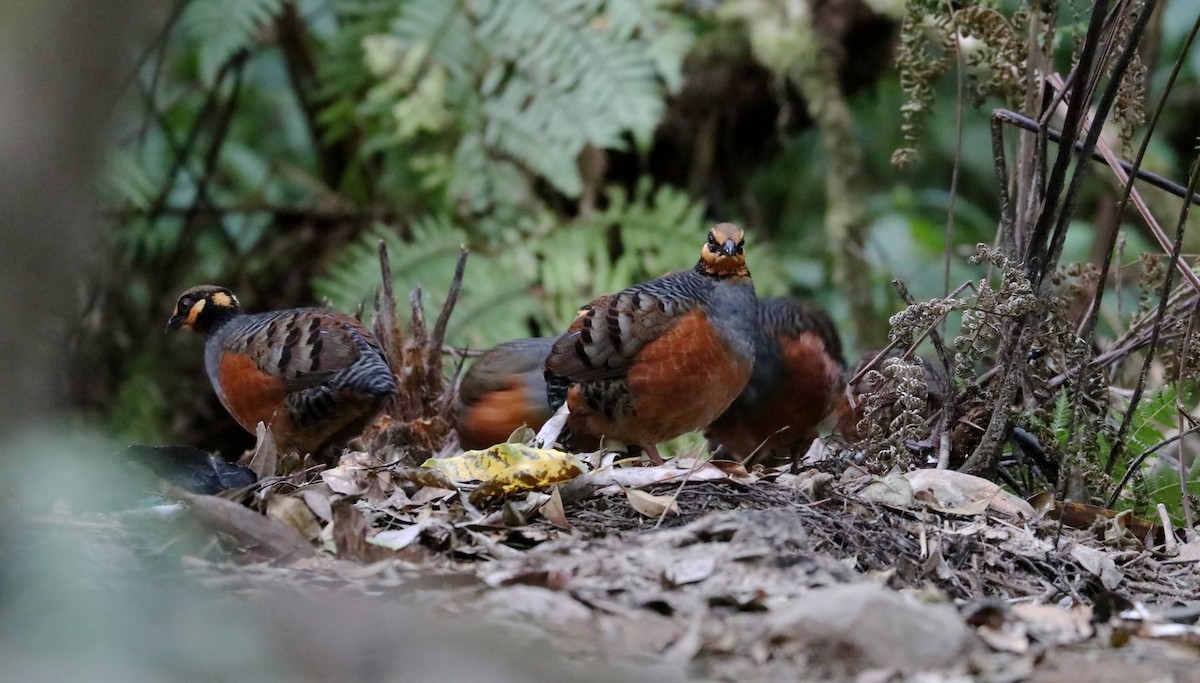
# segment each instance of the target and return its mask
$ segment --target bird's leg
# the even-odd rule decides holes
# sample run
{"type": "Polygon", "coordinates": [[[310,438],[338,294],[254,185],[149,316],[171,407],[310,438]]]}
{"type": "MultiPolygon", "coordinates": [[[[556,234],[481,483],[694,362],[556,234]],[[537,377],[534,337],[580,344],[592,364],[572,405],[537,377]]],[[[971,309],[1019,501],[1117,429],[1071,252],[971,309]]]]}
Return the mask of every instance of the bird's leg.
{"type": "Polygon", "coordinates": [[[662,465],[664,462],[657,449],[655,444],[643,445],[642,448],[650,462],[654,465],[662,465]]]}

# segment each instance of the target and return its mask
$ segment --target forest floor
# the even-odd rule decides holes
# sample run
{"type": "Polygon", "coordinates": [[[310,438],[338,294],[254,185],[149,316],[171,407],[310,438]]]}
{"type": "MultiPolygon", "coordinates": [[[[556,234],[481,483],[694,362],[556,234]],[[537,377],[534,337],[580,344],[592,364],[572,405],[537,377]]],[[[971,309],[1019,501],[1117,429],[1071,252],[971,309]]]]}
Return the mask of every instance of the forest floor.
{"type": "Polygon", "coordinates": [[[1200,544],[1176,542],[1149,522],[1041,500],[1028,504],[976,478],[936,469],[879,478],[831,461],[800,473],[680,460],[657,467],[600,468],[549,495],[538,491],[478,505],[455,491],[401,482],[395,472],[344,459],[342,465],[304,488],[266,479],[245,494],[267,515],[219,497],[180,494],[168,513],[139,510],[86,519],[55,518],[53,527],[120,545],[177,581],[260,605],[273,616],[261,625],[299,643],[316,671],[357,671],[356,680],[443,676],[477,656],[494,679],[529,680],[583,675],[583,680],[1124,681],[1200,681],[1200,544]],[[421,638],[432,638],[447,669],[419,663],[421,638]],[[449,643],[478,643],[481,637],[499,655],[464,654],[449,643]]]}

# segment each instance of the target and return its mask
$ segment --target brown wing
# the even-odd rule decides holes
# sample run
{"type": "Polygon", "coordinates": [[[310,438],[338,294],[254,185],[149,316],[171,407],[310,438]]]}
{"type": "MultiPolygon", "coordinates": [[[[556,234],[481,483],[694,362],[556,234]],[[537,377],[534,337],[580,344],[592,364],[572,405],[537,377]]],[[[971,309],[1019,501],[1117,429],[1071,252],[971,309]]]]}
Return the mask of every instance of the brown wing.
{"type": "Polygon", "coordinates": [[[555,341],[545,364],[547,372],[576,381],[622,378],[627,374],[637,354],[649,343],[659,338],[674,326],[681,316],[699,305],[698,300],[688,289],[688,278],[698,277],[689,271],[677,273],[600,298],[583,308],[567,332],[555,341]]]}
{"type": "Polygon", "coordinates": [[[280,379],[289,392],[325,384],[339,372],[353,365],[361,355],[357,338],[367,333],[358,321],[346,315],[318,309],[293,309],[253,317],[246,325],[227,340],[227,348],[244,354],[252,360],[264,374],[280,379]]]}
{"type": "Polygon", "coordinates": [[[533,389],[544,394],[543,367],[554,340],[549,338],[531,338],[516,340],[499,345],[480,356],[465,374],[460,384],[458,398],[459,402],[466,405],[474,404],[492,392],[507,389],[516,378],[533,383],[533,389]]]}

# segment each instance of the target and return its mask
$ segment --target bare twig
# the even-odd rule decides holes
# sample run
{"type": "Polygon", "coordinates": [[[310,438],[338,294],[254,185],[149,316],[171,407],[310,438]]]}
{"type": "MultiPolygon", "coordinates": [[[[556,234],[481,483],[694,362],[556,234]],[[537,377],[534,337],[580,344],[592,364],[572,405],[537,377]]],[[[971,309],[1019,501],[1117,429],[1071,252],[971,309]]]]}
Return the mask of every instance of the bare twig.
{"type": "Polygon", "coordinates": [[[176,177],[185,167],[192,150],[196,144],[204,125],[210,121],[214,111],[218,105],[221,91],[225,81],[235,68],[239,71],[247,56],[247,52],[243,51],[234,55],[221,66],[216,75],[214,84],[194,120],[182,145],[174,156],[171,166],[166,175],[166,179],[159,193],[150,204],[150,208],[147,212],[148,219],[152,222],[159,217],[164,206],[174,187],[176,177]]]}
{"type": "MultiPolygon", "coordinates": [[[[1090,103],[1085,97],[1077,97],[1072,99],[1067,109],[1062,136],[1062,146],[1050,171],[1040,212],[1027,245],[1025,256],[1027,274],[1035,287],[1035,293],[1040,291],[1041,282],[1050,265],[1046,249],[1059,208],[1065,204],[1062,196],[1067,180],[1067,174],[1076,140],[1079,133],[1082,114],[1090,103]]],[[[1108,11],[1109,0],[1098,0],[1094,6],[1090,21],[1074,72],[1081,73],[1090,73],[1099,46],[1104,14],[1108,11]]],[[[1046,122],[1042,120],[1039,127],[1045,136],[1046,122]]],[[[1010,335],[1010,340],[1015,341],[1024,335],[1010,335]]],[[[1047,109],[1048,116],[1053,107],[1047,109]]]]}
{"type": "MultiPolygon", "coordinates": [[[[1157,4],[1157,0],[1145,0],[1122,49],[1111,69],[1109,80],[1097,104],[1089,126],[1088,106],[1090,97],[1079,102],[1078,95],[1072,96],[1068,104],[1068,119],[1074,108],[1077,123],[1087,129],[1083,148],[1078,152],[1082,160],[1090,157],[1096,148],[1105,122],[1116,100],[1121,82],[1129,66],[1136,57],[1141,38],[1157,4]]],[[[1090,173],[1092,164],[1080,163],[1074,169],[1062,203],[1045,258],[1045,262],[1035,281],[1035,292],[1040,291],[1040,285],[1047,273],[1057,265],[1066,237],[1066,233],[1074,213],[1074,206],[1084,181],[1090,173]]],[[[1093,79],[1099,79],[1105,62],[1101,61],[1093,79]]],[[[1095,11],[1099,12],[1100,2],[1095,11]]]]}
{"type": "MultiPolygon", "coordinates": [[[[1131,161],[1119,160],[1117,165],[1127,173],[1133,173],[1137,179],[1144,181],[1148,184],[1196,204],[1200,204],[1200,194],[1196,193],[1188,194],[1184,186],[1160,175],[1141,168],[1131,161]]],[[[993,130],[996,130],[995,122],[1005,123],[1029,131],[1037,131],[1038,123],[1030,118],[1008,109],[999,108],[992,111],[993,130]]],[[[1058,129],[1047,128],[1047,136],[1050,141],[1061,142],[1063,135],[1058,129]]],[[[1107,161],[1101,151],[1093,150],[1090,156],[1094,161],[1107,161]]],[[[1084,142],[1078,140],[1075,144],[1075,150],[1082,150],[1084,142]]],[[[996,150],[995,133],[993,131],[993,150],[996,150]]]]}
{"type": "Polygon", "coordinates": [[[358,148],[357,131],[331,139],[328,126],[321,117],[324,103],[320,99],[318,93],[320,85],[316,51],[309,26],[298,10],[295,2],[285,2],[275,21],[277,41],[290,83],[291,89],[313,142],[323,181],[331,188],[338,188],[357,155],[358,148]]]}
{"type": "MultiPolygon", "coordinates": [[[[1068,171],[1076,154],[1076,140],[1083,127],[1087,110],[1091,104],[1090,87],[1105,69],[1105,60],[1096,61],[1097,53],[1108,48],[1103,45],[1106,24],[1111,26],[1108,1],[1100,0],[1095,3],[1089,25],[1074,72],[1083,78],[1084,92],[1076,92],[1068,101],[1060,148],[1051,169],[1040,212],[1026,250],[1026,272],[1033,285],[1035,296],[1040,295],[1047,275],[1056,268],[1081,186],[1090,169],[1091,164],[1076,164],[1068,180],[1068,171]]],[[[962,468],[965,472],[986,475],[994,470],[1009,421],[1009,411],[1024,374],[1016,371],[1015,359],[1027,357],[1033,337],[1031,314],[1027,312],[1018,322],[1006,326],[1001,341],[1000,360],[1008,370],[994,401],[991,417],[977,447],[962,468]]],[[[1107,118],[1126,70],[1132,59],[1157,0],[1147,0],[1130,33],[1126,45],[1112,67],[1109,81],[1096,107],[1095,124],[1089,127],[1077,156],[1090,158],[1101,131],[1101,124],[1107,118]]],[[[1039,124],[1040,134],[1046,135],[1048,110],[1039,124]]],[[[1111,33],[1106,42],[1113,42],[1111,33]]]]}
{"type": "MultiPolygon", "coordinates": [[[[1174,245],[1171,251],[1170,266],[1166,272],[1161,295],[1145,359],[1132,397],[1104,466],[1105,474],[1111,475],[1123,449],[1132,424],[1132,420],[1144,389],[1155,354],[1168,304],[1174,272],[1179,259],[1191,204],[1185,201],[1181,206],[1174,245]]],[[[1193,163],[1190,174],[1188,187],[1189,193],[1195,191],[1200,175],[1200,158],[1193,163]]],[[[1110,501],[1114,501],[1119,495],[1125,480],[1110,495],[1110,501]]]]}
{"type": "MultiPolygon", "coordinates": [[[[1000,213],[1000,223],[998,232],[1001,244],[1006,244],[1018,245],[1014,212],[1009,193],[1007,163],[1004,148],[1003,130],[1001,124],[1003,120],[998,114],[1004,110],[996,110],[992,116],[990,125],[994,168],[997,181],[998,206],[1000,213]]],[[[1032,130],[1037,130],[1035,124],[1032,130]]]]}
{"type": "Polygon", "coordinates": [[[146,213],[147,223],[154,224],[162,214],[162,210],[175,186],[179,175],[185,172],[192,151],[198,143],[201,130],[216,118],[216,127],[203,158],[203,172],[196,179],[196,190],[192,203],[183,214],[183,227],[176,244],[158,268],[155,278],[160,289],[165,289],[170,278],[175,276],[180,261],[189,250],[187,246],[200,213],[199,209],[207,203],[207,187],[211,179],[240,95],[243,70],[249,52],[242,50],[232,56],[221,67],[202,107],[194,120],[183,145],[177,148],[165,181],[146,213]],[[235,79],[232,92],[223,109],[218,112],[224,83],[231,75],[235,79]]]}
{"type": "MultiPolygon", "coordinates": [[[[955,217],[955,210],[961,165],[963,134],[963,107],[965,83],[965,66],[961,44],[962,34],[955,21],[954,26],[956,64],[956,93],[955,112],[956,116],[955,149],[949,193],[945,234],[943,273],[943,293],[948,297],[949,289],[951,260],[953,252],[955,217]]],[[[955,11],[952,3],[948,0],[945,4],[948,15],[955,18],[955,11]]]]}
{"type": "Polygon", "coordinates": [[[185,0],[177,0],[172,8],[169,16],[154,38],[137,60],[130,73],[128,82],[122,85],[116,92],[124,91],[132,83],[140,80],[140,72],[147,61],[154,55],[154,64],[147,90],[148,94],[144,116],[137,133],[137,143],[139,148],[143,146],[150,127],[151,112],[156,110],[154,95],[158,86],[166,53],[166,40],[178,22],[189,3],[185,0]]]}
{"type": "MultiPolygon", "coordinates": [[[[1116,212],[1119,221],[1132,197],[1145,220],[1150,224],[1155,236],[1164,252],[1169,250],[1168,241],[1139,194],[1134,190],[1133,177],[1141,178],[1188,201],[1200,203],[1200,197],[1186,193],[1182,187],[1141,170],[1141,164],[1166,103],[1192,44],[1200,28],[1199,14],[1182,46],[1148,126],[1132,165],[1119,159],[1117,166],[1113,163],[1116,156],[1109,150],[1102,148],[1103,158],[1124,185],[1123,193],[1116,212]],[[1175,187],[1169,188],[1150,180],[1149,175],[1175,187]]],[[[1118,232],[1114,229],[1105,248],[1105,254],[1088,318],[1080,336],[1090,341],[1097,321],[1118,232]]],[[[1190,268],[1181,263],[1181,273],[1195,289],[1200,292],[1200,280],[1190,268]]]]}
{"type": "MultiPolygon", "coordinates": [[[[1191,498],[1188,488],[1189,468],[1181,448],[1180,455],[1177,461],[1181,496],[1181,504],[1184,514],[1185,528],[1189,537],[1194,533],[1194,516],[1191,503],[1191,498]]],[[[1187,370],[1186,365],[1190,350],[1194,328],[1195,316],[1189,316],[1187,326],[1179,355],[1180,359],[1177,380],[1177,386],[1182,387],[1187,370]]],[[[1177,410],[1179,417],[1180,427],[1179,431],[1183,432],[1183,421],[1192,418],[1177,393],[1176,398],[1177,410]]],[[[1200,26],[1199,18],[1196,26],[1200,26]]]]}
{"type": "Polygon", "coordinates": [[[1175,551],[1176,541],[1172,522],[1164,504],[1159,502],[1155,507],[1164,531],[1164,550],[1169,553],[1175,551]]]}
{"type": "Polygon", "coordinates": [[[435,323],[429,346],[430,352],[429,362],[440,367],[440,353],[444,345],[445,333],[452,313],[460,293],[469,251],[464,246],[460,248],[459,258],[456,264],[455,272],[443,306],[435,323]]]}

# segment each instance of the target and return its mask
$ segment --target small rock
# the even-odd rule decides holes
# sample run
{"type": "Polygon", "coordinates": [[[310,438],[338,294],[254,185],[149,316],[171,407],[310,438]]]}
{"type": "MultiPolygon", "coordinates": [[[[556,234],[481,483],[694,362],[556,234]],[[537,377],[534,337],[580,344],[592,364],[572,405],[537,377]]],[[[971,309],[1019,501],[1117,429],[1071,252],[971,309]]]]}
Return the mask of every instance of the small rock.
{"type": "Polygon", "coordinates": [[[913,671],[943,668],[954,663],[977,644],[973,635],[952,606],[920,603],[876,584],[849,584],[816,589],[785,606],[767,619],[768,634],[772,641],[786,650],[789,640],[799,644],[810,659],[834,669],[856,673],[869,669],[888,668],[913,671]]]}

